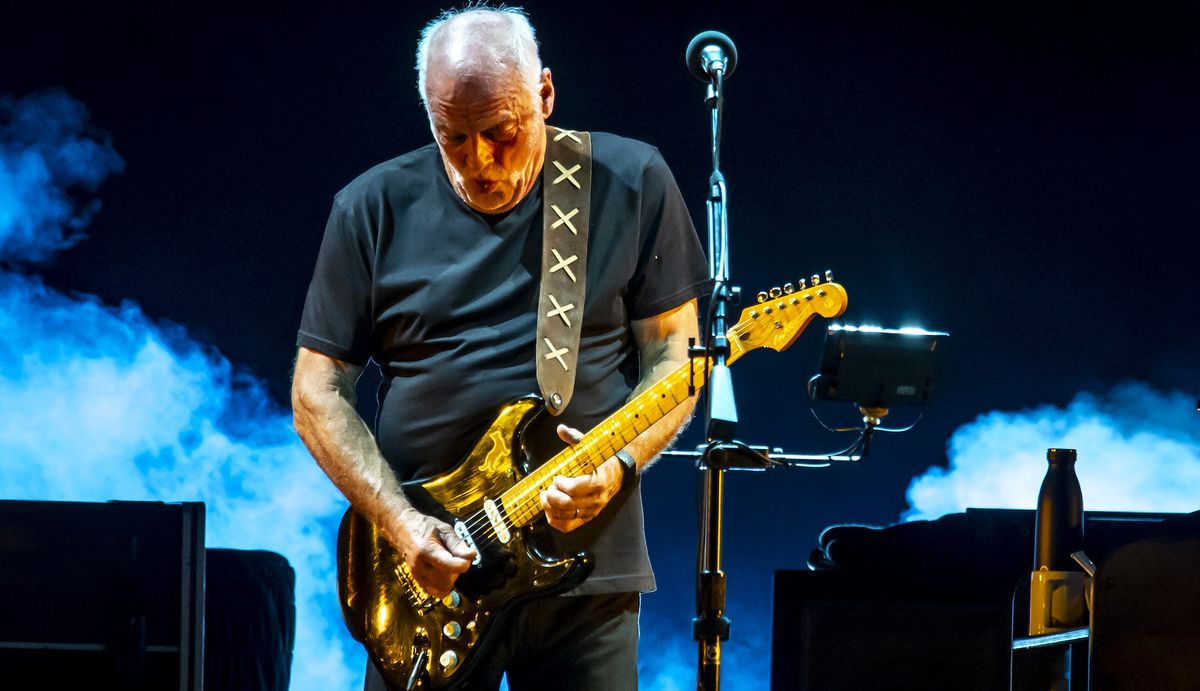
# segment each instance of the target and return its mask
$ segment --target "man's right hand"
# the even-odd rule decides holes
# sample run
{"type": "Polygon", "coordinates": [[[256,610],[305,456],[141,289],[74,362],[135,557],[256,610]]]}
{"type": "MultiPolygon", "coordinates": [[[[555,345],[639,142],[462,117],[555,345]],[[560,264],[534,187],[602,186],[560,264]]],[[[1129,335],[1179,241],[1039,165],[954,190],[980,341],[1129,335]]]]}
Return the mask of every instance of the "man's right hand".
{"type": "Polygon", "coordinates": [[[432,595],[440,599],[448,595],[453,588],[458,576],[468,570],[477,553],[464,542],[449,524],[410,508],[401,512],[393,535],[388,535],[389,539],[400,552],[420,586],[432,595]]]}
{"type": "Polygon", "coordinates": [[[297,432],[320,466],[356,509],[380,528],[386,538],[403,556],[418,583],[430,593],[440,598],[449,593],[459,575],[469,569],[475,553],[446,523],[419,512],[408,503],[394,474],[378,448],[375,439],[355,408],[355,384],[363,368],[304,347],[298,350],[292,389],[293,412],[297,432]]]}

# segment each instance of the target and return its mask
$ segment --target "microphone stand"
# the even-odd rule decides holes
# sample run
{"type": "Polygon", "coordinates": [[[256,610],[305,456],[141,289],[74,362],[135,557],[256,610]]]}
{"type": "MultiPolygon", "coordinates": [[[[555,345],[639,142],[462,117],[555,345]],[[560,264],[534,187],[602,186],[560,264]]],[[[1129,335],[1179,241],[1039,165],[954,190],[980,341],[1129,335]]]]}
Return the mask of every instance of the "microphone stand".
{"type": "Polygon", "coordinates": [[[723,70],[715,70],[704,101],[711,111],[712,139],[712,173],[709,179],[707,210],[710,277],[713,283],[710,325],[703,348],[693,349],[693,353],[709,357],[706,416],[707,447],[699,462],[704,478],[697,569],[696,617],[693,621],[693,635],[698,644],[697,690],[718,691],[720,682],[721,641],[729,638],[730,620],[724,616],[726,587],[720,561],[723,483],[723,472],[729,464],[722,459],[741,452],[727,444],[733,440],[738,420],[732,384],[726,359],[729,351],[725,335],[727,306],[737,295],[737,289],[728,287],[728,238],[726,184],[719,166],[720,141],[723,99],[723,70]]]}

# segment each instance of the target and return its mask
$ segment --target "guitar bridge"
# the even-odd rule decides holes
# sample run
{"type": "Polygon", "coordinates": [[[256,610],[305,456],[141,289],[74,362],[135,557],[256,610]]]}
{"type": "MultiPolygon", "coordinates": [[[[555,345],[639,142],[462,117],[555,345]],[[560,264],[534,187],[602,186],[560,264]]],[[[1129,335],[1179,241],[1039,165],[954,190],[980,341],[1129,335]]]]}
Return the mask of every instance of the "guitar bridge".
{"type": "Polygon", "coordinates": [[[397,568],[397,574],[412,605],[419,612],[423,613],[427,612],[432,608],[436,601],[417,581],[406,562],[400,561],[397,568]]]}

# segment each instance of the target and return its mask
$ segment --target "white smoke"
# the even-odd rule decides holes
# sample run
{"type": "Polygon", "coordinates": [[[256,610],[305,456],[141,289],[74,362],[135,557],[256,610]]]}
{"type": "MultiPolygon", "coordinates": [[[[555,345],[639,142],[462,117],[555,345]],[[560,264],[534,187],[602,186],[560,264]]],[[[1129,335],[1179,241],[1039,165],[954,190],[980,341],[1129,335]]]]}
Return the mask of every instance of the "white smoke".
{"type": "Polygon", "coordinates": [[[1086,510],[1190,512],[1200,509],[1200,417],[1195,410],[1195,399],[1179,393],[1161,393],[1142,383],[1126,383],[1101,396],[1082,392],[1064,408],[1042,406],[1021,412],[990,412],[954,432],[948,445],[949,469],[933,467],[912,481],[908,489],[909,511],[902,517],[907,520],[930,519],[970,507],[1007,508],[1034,508],[1046,467],[1045,450],[1054,446],[1078,449],[1077,470],[1086,510]]]}
{"type": "MultiPolygon", "coordinates": [[[[261,382],[237,368],[215,350],[192,340],[181,326],[151,321],[136,304],[107,305],[92,297],[59,292],[36,277],[10,270],[0,272],[0,498],[83,501],[131,500],[202,501],[207,505],[207,546],[272,550],[285,556],[296,571],[297,628],[291,688],[302,690],[350,689],[361,684],[363,653],[346,637],[337,608],[331,535],[345,504],[295,437],[289,412],[271,400],[261,382]]],[[[82,238],[81,230],[97,207],[75,199],[82,193],[94,191],[107,174],[121,170],[121,160],[99,133],[88,131],[84,106],[58,90],[17,100],[0,95],[0,267],[42,263],[82,238]]]]}

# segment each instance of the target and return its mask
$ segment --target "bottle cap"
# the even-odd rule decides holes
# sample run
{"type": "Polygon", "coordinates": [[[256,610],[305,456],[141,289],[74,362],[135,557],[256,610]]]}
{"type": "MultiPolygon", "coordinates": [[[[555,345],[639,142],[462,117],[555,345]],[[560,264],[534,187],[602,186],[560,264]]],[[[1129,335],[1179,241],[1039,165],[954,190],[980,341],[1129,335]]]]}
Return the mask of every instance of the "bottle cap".
{"type": "Polygon", "coordinates": [[[1074,462],[1076,459],[1076,450],[1067,448],[1051,448],[1047,450],[1047,460],[1052,462],[1057,461],[1063,461],[1074,462]]]}

